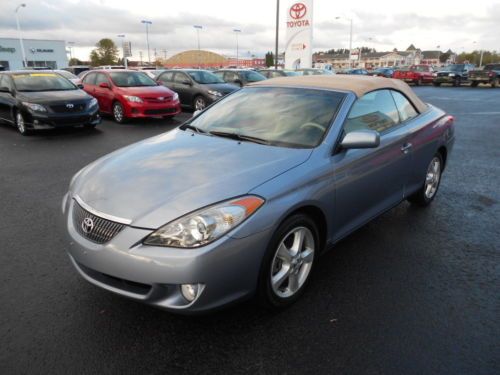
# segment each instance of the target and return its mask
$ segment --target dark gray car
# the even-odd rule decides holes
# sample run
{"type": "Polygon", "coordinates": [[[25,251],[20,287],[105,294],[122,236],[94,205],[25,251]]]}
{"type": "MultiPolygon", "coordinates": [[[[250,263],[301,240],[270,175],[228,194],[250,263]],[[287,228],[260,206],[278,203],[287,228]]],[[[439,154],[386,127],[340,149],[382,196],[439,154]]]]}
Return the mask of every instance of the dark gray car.
{"type": "Polygon", "coordinates": [[[258,72],[252,70],[246,69],[228,69],[224,70],[220,70],[213,73],[228,83],[241,87],[245,86],[251,83],[258,82],[266,79],[266,77],[258,72]]]}
{"type": "Polygon", "coordinates": [[[157,82],[167,87],[177,93],[180,99],[181,105],[191,107],[196,110],[201,110],[228,94],[238,89],[233,85],[228,84],[208,70],[188,69],[182,70],[167,70],[161,73],[157,78],[157,82]]]}

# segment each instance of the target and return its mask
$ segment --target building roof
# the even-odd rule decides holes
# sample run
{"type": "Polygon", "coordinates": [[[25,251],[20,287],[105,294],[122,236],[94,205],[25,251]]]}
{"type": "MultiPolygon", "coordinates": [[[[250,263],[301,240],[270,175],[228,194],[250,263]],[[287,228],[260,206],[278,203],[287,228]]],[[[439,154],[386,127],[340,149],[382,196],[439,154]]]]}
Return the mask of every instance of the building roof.
{"type": "Polygon", "coordinates": [[[424,51],[422,52],[424,60],[425,59],[437,59],[440,57],[441,53],[441,51],[437,50],[427,50],[429,51],[424,51]]]}
{"type": "Polygon", "coordinates": [[[353,92],[359,98],[369,92],[380,89],[393,89],[401,92],[415,105],[419,112],[423,112],[427,109],[427,105],[419,98],[407,84],[400,80],[368,76],[340,75],[309,75],[311,76],[280,77],[254,83],[250,86],[275,86],[298,87],[304,87],[324,89],[347,91],[353,92]]]}

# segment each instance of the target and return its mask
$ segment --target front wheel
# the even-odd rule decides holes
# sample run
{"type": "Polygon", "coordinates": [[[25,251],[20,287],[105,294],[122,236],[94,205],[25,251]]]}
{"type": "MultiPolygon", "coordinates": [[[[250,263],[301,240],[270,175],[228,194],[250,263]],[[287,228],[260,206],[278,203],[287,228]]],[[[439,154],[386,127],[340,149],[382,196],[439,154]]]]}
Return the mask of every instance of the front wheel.
{"type": "Polygon", "coordinates": [[[200,111],[206,108],[207,104],[206,99],[202,96],[196,96],[194,100],[193,106],[195,110],[196,111],[200,111]]]}
{"type": "Polygon", "coordinates": [[[21,135],[27,136],[28,135],[31,133],[29,129],[26,126],[26,124],[23,116],[21,112],[20,111],[16,111],[15,118],[15,123],[17,128],[21,135]]]}
{"type": "Polygon", "coordinates": [[[456,77],[453,82],[453,86],[456,87],[462,86],[461,85],[461,79],[460,77],[456,77]]]}
{"type": "Polygon", "coordinates": [[[479,83],[480,82],[474,81],[472,81],[470,86],[473,87],[477,87],[479,83]]]}
{"type": "Polygon", "coordinates": [[[407,198],[410,202],[423,207],[428,206],[434,199],[437,193],[440,184],[443,167],[443,161],[442,157],[440,153],[436,153],[429,164],[423,185],[417,192],[407,198]]]}
{"type": "Polygon", "coordinates": [[[267,307],[276,308],[285,308],[297,300],[303,292],[308,281],[319,249],[319,236],[315,223],[307,215],[297,214],[286,219],[279,227],[272,238],[263,260],[259,277],[258,295],[261,303],[267,307]]]}
{"type": "Polygon", "coordinates": [[[433,82],[433,85],[436,87],[438,87],[442,84],[439,82],[433,82]]]}
{"type": "Polygon", "coordinates": [[[497,77],[493,79],[491,83],[491,87],[494,88],[496,88],[499,84],[499,78],[497,77]]]}
{"type": "Polygon", "coordinates": [[[113,114],[114,120],[118,123],[124,123],[126,120],[124,108],[120,102],[115,102],[113,105],[113,114]]]}

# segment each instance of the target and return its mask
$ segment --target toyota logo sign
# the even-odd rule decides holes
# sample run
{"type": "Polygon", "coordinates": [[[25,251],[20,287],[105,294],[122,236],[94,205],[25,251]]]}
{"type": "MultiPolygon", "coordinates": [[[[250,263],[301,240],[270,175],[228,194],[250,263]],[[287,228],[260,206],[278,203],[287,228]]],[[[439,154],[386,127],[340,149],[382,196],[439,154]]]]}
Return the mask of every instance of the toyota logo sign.
{"type": "Polygon", "coordinates": [[[296,4],[292,5],[289,12],[290,12],[290,16],[294,19],[300,19],[304,17],[306,15],[307,11],[307,7],[302,3],[294,3],[296,4]]]}
{"type": "Polygon", "coordinates": [[[94,223],[92,219],[89,217],[88,217],[84,219],[81,224],[81,227],[84,233],[89,234],[90,234],[94,227],[94,223]]]}
{"type": "Polygon", "coordinates": [[[70,103],[66,104],[66,107],[69,109],[73,109],[74,108],[74,104],[70,103]]]}

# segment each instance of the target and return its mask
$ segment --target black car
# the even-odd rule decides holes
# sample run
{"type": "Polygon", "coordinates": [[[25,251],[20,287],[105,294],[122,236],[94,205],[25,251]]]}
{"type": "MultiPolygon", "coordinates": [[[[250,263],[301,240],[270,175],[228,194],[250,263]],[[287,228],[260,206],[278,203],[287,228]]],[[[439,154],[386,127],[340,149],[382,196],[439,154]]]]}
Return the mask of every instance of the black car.
{"type": "Polygon", "coordinates": [[[485,65],[483,69],[473,70],[469,71],[468,77],[472,87],[477,87],[481,83],[486,84],[490,84],[492,88],[494,88],[500,85],[500,63],[496,63],[490,64],[485,65]]]}
{"type": "Polygon", "coordinates": [[[367,70],[358,68],[352,68],[354,69],[349,69],[345,70],[343,74],[354,75],[367,75],[369,74],[367,70]]]}
{"type": "Polygon", "coordinates": [[[208,70],[188,69],[182,70],[167,70],[161,73],[157,78],[158,83],[169,88],[178,94],[182,106],[190,106],[196,110],[201,110],[226,95],[238,89],[233,85],[228,84],[208,70]]]}
{"type": "Polygon", "coordinates": [[[75,84],[58,74],[53,72],[22,71],[0,72],[0,121],[9,123],[17,127],[21,134],[26,135],[32,131],[38,129],[81,126],[92,128],[100,123],[99,108],[97,100],[78,88],[75,84]]]}
{"type": "Polygon", "coordinates": [[[219,70],[213,73],[226,82],[241,87],[245,86],[250,83],[261,81],[266,79],[265,76],[253,70],[245,69],[225,69],[223,70],[219,70]]]}
{"type": "Polygon", "coordinates": [[[296,76],[301,75],[297,72],[292,70],[272,69],[265,69],[257,71],[264,76],[269,79],[272,78],[283,77],[292,76],[296,76]]]}
{"type": "Polygon", "coordinates": [[[456,87],[461,86],[461,84],[468,81],[468,73],[474,69],[475,64],[452,64],[440,69],[436,74],[433,80],[433,86],[439,86],[444,83],[451,84],[456,87]]]}
{"type": "Polygon", "coordinates": [[[369,75],[374,76],[376,76],[388,78],[392,78],[394,74],[394,69],[390,68],[378,68],[369,73],[369,75]]]}

